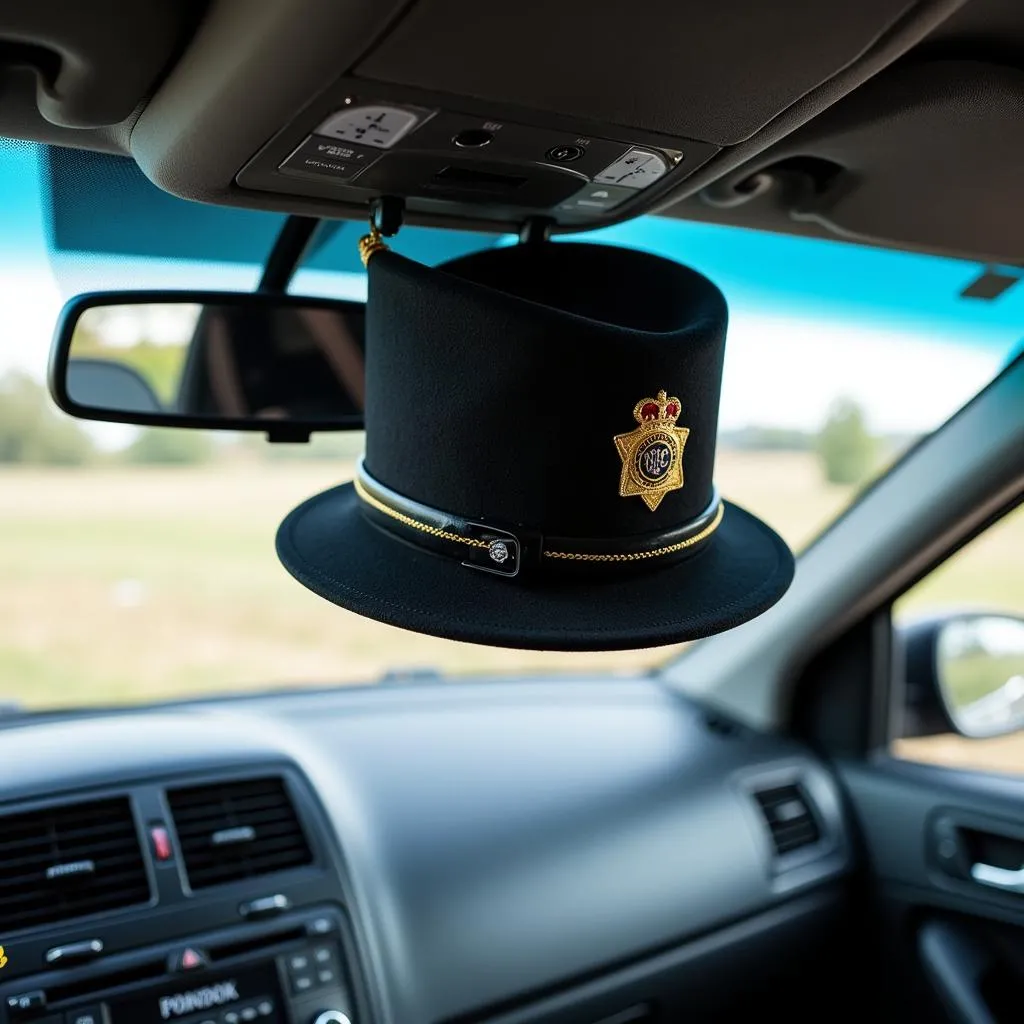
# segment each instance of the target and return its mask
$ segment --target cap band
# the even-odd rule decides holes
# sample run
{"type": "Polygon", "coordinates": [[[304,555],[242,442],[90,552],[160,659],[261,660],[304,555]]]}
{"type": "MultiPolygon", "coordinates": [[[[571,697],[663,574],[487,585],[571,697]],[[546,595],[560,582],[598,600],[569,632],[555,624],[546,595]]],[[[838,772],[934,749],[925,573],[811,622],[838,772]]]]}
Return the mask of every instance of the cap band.
{"type": "Polygon", "coordinates": [[[693,521],[667,531],[634,537],[598,538],[553,537],[520,527],[478,522],[416,502],[393,491],[373,478],[360,459],[354,484],[365,514],[375,523],[403,538],[426,548],[461,559],[465,566],[508,577],[516,577],[524,568],[619,567],[655,559],[666,562],[674,562],[701,549],[721,523],[725,508],[716,489],[705,511],[693,521]]]}

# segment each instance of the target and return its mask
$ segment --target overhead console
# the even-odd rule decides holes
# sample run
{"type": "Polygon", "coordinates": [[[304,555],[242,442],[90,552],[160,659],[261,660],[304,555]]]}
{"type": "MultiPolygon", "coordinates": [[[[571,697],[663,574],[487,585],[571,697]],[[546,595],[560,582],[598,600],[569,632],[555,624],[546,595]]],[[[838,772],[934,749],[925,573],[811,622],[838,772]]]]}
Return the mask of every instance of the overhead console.
{"type": "Polygon", "coordinates": [[[789,0],[784,9],[752,0],[723,0],[711,9],[670,2],[646,3],[641,11],[563,0],[505,7],[462,0],[420,0],[412,5],[351,3],[339,6],[294,0],[254,13],[248,5],[214,4],[184,59],[140,117],[132,132],[131,151],[149,178],[167,190],[190,198],[334,217],[363,217],[370,200],[387,194],[403,198],[410,222],[513,229],[536,217],[566,229],[584,228],[638,214],[683,191],[706,165],[728,152],[757,150],[833,101],[917,41],[961,0],[865,0],[857,4],[822,4],[814,0],[789,0]]]}
{"type": "Polygon", "coordinates": [[[639,205],[651,187],[677,169],[694,170],[715,152],[713,145],[632,130],[604,129],[604,136],[544,123],[508,120],[498,110],[466,100],[453,110],[451,100],[393,87],[373,86],[352,80],[331,91],[265,147],[238,175],[241,187],[367,204],[381,194],[403,197],[411,209],[442,215],[484,216],[511,223],[542,216],[566,224],[584,224],[639,205]]]}

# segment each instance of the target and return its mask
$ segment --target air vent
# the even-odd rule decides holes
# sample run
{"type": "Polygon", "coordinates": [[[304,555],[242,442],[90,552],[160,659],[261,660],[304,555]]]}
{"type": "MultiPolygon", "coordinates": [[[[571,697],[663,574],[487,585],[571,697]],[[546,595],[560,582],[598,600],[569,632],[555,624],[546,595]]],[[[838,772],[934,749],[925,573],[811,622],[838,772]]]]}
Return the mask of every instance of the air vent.
{"type": "Polygon", "coordinates": [[[781,856],[818,842],[821,833],[808,799],[799,785],[794,784],[760,791],[754,794],[768,825],[777,855],[781,856]]]}
{"type": "Polygon", "coordinates": [[[282,778],[271,777],[170,790],[168,798],[191,889],[195,890],[309,864],[313,857],[282,778]]]}
{"type": "Polygon", "coordinates": [[[52,923],[147,902],[150,896],[148,879],[130,803],[126,797],[58,806],[43,810],[0,817],[0,922],[5,932],[52,923]]]}

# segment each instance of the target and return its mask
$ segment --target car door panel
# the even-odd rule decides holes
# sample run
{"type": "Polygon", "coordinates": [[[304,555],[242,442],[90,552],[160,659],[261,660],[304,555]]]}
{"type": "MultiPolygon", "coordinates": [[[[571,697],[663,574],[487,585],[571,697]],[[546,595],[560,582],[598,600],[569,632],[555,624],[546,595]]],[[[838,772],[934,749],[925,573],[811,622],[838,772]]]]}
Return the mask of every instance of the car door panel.
{"type": "Polygon", "coordinates": [[[882,925],[883,957],[891,986],[905,990],[891,1006],[891,1019],[909,1012],[915,1020],[949,1020],[970,1024],[998,1024],[1017,1019],[1024,1001],[1024,894],[1013,884],[1024,863],[1024,782],[1017,779],[914,764],[883,757],[838,764],[838,773],[860,830],[867,868],[875,885],[878,922],[882,925]]]}

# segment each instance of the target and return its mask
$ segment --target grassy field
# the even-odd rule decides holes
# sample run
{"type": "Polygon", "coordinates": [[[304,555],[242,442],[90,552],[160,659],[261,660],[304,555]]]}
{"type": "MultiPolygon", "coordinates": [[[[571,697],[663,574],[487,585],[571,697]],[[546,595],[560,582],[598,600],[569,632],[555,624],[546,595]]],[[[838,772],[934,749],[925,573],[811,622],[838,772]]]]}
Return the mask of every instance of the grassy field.
{"type": "MultiPolygon", "coordinates": [[[[636,670],[671,658],[674,649],[589,655],[507,651],[437,640],[368,621],[323,602],[291,579],[276,560],[272,543],[278,521],[300,500],[351,475],[351,466],[332,462],[241,462],[201,468],[7,469],[0,472],[0,697],[31,706],[138,701],[259,686],[373,681],[384,672],[435,668],[442,672],[636,670]]],[[[797,453],[725,453],[720,456],[717,479],[724,494],[768,519],[796,548],[802,546],[849,501],[848,490],[823,484],[814,458],[797,453]]],[[[976,603],[1024,611],[1024,519],[1019,517],[982,539],[970,557],[932,577],[900,609],[904,614],[927,607],[976,603]]]]}

